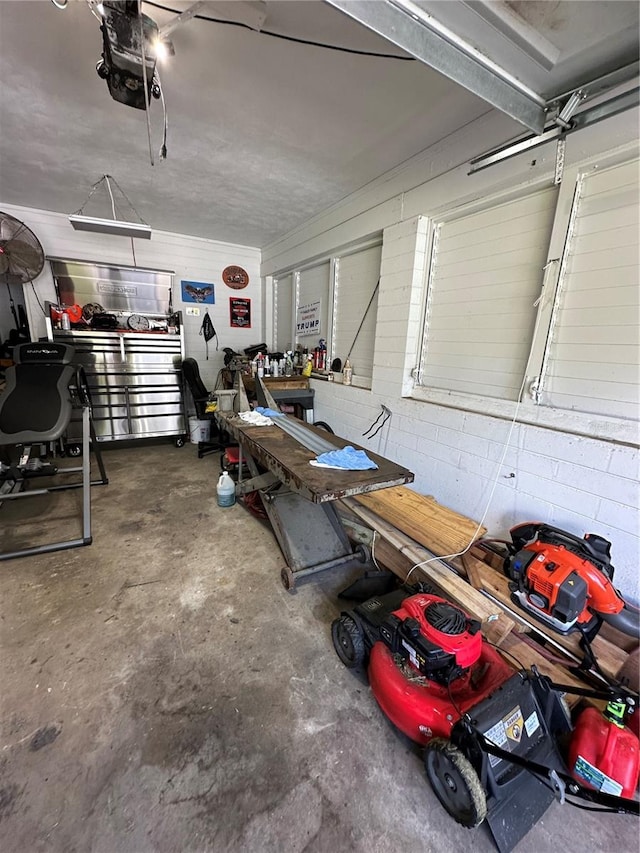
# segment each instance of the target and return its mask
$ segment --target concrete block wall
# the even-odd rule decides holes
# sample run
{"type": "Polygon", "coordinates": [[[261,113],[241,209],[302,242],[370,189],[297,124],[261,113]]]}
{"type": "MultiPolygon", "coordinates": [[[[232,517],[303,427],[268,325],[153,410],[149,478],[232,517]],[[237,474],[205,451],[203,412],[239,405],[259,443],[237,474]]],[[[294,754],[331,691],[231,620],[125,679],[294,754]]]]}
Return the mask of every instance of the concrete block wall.
{"type": "Polygon", "coordinates": [[[611,540],[615,584],[631,601],[640,602],[638,515],[640,500],[637,449],[516,422],[512,429],[509,421],[405,398],[375,387],[373,392],[314,380],[316,419],[326,421],[343,437],[409,468],[416,475],[412,488],[421,493],[434,496],[439,502],[480,522],[484,515],[489,535],[504,539],[512,525],[529,520],[546,522],[580,536],[591,531],[611,540]],[[362,435],[381,413],[382,403],[393,412],[385,427],[371,441],[362,435]]]}

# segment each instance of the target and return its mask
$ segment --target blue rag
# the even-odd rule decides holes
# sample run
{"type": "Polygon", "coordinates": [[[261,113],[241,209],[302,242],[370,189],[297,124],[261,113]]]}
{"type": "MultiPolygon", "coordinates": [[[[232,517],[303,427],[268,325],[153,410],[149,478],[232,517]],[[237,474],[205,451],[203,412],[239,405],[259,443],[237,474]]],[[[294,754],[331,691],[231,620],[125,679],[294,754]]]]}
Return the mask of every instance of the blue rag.
{"type": "Polygon", "coordinates": [[[253,410],[267,417],[277,417],[284,416],[284,412],[276,411],[270,408],[262,407],[258,406],[253,410]]]}
{"type": "Polygon", "coordinates": [[[346,446],[340,450],[335,450],[323,453],[316,457],[316,461],[322,465],[348,470],[358,470],[377,469],[378,467],[367,455],[365,451],[361,450],[356,450],[351,446],[346,446]]]}

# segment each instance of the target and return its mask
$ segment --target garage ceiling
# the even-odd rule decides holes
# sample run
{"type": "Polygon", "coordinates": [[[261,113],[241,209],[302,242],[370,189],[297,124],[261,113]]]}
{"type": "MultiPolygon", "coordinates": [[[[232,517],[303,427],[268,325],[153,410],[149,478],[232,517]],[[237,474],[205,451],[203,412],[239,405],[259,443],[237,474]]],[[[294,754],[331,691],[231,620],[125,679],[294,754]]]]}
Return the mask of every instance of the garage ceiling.
{"type": "MultiPolygon", "coordinates": [[[[113,175],[143,219],[156,229],[263,247],[289,230],[492,109],[488,103],[322,0],[252,3],[202,2],[197,16],[170,32],[176,54],[160,66],[169,120],[167,160],[157,158],[163,128],[161,103],[153,100],[150,111],[155,165],[151,166],[145,114],[114,101],[94,69],[103,49],[99,24],[85,0],[72,0],[61,10],[48,0],[4,0],[0,5],[0,202],[71,213],[83,206],[92,185],[104,174],[113,175]],[[252,21],[264,17],[260,32],[230,23],[235,20],[252,21]],[[301,42],[308,41],[386,56],[373,56],[329,49],[301,42]]],[[[634,2],[536,2],[486,2],[479,0],[415,3],[418,14],[431,15],[546,99],[638,59],[638,4],[634,2]]],[[[191,4],[185,2],[143,3],[143,11],[163,27],[191,4]]],[[[109,216],[105,201],[102,209],[86,208],[87,213],[109,216]]],[[[525,129],[513,120],[513,136],[525,129]]]]}

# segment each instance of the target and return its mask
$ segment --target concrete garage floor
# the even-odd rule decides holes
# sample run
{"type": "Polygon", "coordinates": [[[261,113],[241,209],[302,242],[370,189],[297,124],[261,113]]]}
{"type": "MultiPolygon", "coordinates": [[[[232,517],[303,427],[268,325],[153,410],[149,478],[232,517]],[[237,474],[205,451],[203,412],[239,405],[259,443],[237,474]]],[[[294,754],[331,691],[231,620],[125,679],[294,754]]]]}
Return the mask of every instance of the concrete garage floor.
{"type": "MultiPolygon", "coordinates": [[[[94,544],[90,547],[0,563],[2,622],[0,780],[0,829],[3,853],[148,853],[355,851],[363,853],[494,850],[487,828],[470,831],[456,825],[440,806],[424,778],[419,750],[394,730],[379,711],[364,679],[343,668],[332,648],[329,623],[340,608],[336,595],[349,579],[349,570],[339,569],[300,583],[293,595],[280,584],[281,555],[270,530],[240,506],[220,510],[215,501],[218,455],[198,460],[193,445],[179,449],[164,443],[111,450],[104,454],[111,484],[93,490],[94,544]]],[[[614,851],[638,850],[638,821],[631,817],[591,814],[555,804],[517,848],[518,853],[614,851]]],[[[11,519],[40,501],[37,535],[74,530],[66,501],[79,501],[78,492],[1,507],[2,549],[17,542],[11,519]]]]}

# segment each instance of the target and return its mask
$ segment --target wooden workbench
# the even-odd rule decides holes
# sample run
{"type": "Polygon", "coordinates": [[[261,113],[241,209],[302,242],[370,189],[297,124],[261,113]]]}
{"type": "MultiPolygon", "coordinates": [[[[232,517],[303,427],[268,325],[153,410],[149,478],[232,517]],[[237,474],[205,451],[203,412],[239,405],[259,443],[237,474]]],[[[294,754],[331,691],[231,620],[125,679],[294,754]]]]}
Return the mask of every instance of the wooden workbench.
{"type": "Polygon", "coordinates": [[[291,490],[313,503],[322,503],[389,487],[413,482],[414,474],[407,469],[366,449],[351,443],[324,430],[305,424],[306,429],[339,449],[349,445],[365,451],[370,459],[378,465],[378,470],[352,471],[314,467],[308,463],[317,455],[277,426],[251,426],[234,413],[218,412],[219,423],[241,446],[243,451],[272,473],[291,490]]]}
{"type": "MultiPolygon", "coordinates": [[[[314,467],[309,462],[319,454],[278,426],[255,426],[244,421],[234,412],[216,412],[219,425],[237,441],[240,449],[240,472],[244,457],[251,475],[249,480],[239,480],[235,490],[239,496],[259,489],[269,520],[286,562],[281,572],[281,579],[286,589],[292,590],[296,578],[350,563],[356,558],[365,563],[369,558],[368,550],[361,546],[354,550],[335,509],[335,502],[344,497],[359,495],[392,486],[412,482],[415,476],[409,470],[367,450],[367,454],[378,466],[377,470],[353,471],[314,467]]],[[[340,450],[351,443],[326,431],[293,419],[306,438],[320,439],[340,450]]],[[[355,449],[365,449],[352,444],[355,449]]]]}

